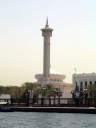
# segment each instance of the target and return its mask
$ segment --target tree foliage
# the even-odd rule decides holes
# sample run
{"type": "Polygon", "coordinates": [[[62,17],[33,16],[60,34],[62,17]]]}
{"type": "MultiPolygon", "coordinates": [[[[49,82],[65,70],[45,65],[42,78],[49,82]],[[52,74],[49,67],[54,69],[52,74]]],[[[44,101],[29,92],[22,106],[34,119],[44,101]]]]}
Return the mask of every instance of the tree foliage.
{"type": "Polygon", "coordinates": [[[14,98],[24,98],[25,97],[27,92],[29,91],[27,90],[32,90],[34,95],[39,96],[39,95],[44,96],[59,96],[57,95],[61,94],[60,89],[56,88],[55,88],[51,85],[47,85],[42,87],[41,85],[36,83],[31,83],[27,82],[23,84],[21,85],[23,86],[0,86],[0,94],[9,94],[14,98]]]}

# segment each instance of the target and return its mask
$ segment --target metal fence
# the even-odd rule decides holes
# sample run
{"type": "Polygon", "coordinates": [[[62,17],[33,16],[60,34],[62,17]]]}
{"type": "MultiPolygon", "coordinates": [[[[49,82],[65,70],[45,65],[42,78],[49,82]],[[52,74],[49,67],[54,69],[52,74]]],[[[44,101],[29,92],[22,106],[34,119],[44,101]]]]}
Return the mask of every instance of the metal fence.
{"type": "Polygon", "coordinates": [[[24,98],[20,99],[14,98],[11,99],[11,105],[18,106],[63,106],[61,107],[66,106],[70,107],[74,106],[87,107],[91,107],[89,106],[93,107],[91,106],[95,107],[96,105],[96,98],[88,98],[84,99],[78,98],[71,99],[73,98],[59,98],[61,97],[57,98],[52,98],[54,97],[47,98],[44,97],[40,98],[34,98],[36,99],[32,98],[24,98]]]}

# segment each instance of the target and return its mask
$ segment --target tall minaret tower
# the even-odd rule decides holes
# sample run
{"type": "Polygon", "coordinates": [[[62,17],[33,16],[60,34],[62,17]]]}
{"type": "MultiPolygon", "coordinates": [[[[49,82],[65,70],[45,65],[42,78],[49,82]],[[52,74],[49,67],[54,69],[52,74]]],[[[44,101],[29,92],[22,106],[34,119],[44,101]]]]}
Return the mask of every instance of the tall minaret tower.
{"type": "Polygon", "coordinates": [[[50,38],[52,35],[52,33],[53,29],[49,27],[48,22],[48,18],[47,18],[45,26],[42,30],[41,28],[43,39],[44,39],[43,44],[44,42],[43,55],[43,73],[41,74],[36,74],[35,76],[37,80],[38,83],[45,86],[46,85],[51,84],[49,85],[54,85],[55,87],[55,84],[57,88],[57,85],[59,89],[60,87],[60,85],[64,85],[63,79],[65,78],[65,75],[57,74],[58,73],[53,74],[55,73],[50,73],[50,38]]]}
{"type": "Polygon", "coordinates": [[[45,27],[42,29],[41,28],[42,34],[42,35],[44,38],[44,48],[43,52],[44,50],[43,55],[43,76],[46,78],[48,78],[50,74],[50,38],[52,35],[52,33],[53,29],[51,28],[49,28],[48,22],[48,18],[47,18],[45,27]]]}

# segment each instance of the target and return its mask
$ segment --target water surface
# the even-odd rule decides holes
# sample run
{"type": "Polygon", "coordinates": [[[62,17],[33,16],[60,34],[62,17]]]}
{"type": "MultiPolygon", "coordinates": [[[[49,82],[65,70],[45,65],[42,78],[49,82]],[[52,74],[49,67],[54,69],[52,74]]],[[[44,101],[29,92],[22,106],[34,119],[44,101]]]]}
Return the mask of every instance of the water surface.
{"type": "Polygon", "coordinates": [[[25,112],[27,113],[23,112],[18,112],[6,113],[2,113],[1,111],[0,116],[0,128],[96,128],[96,115],[94,114],[74,114],[58,113],[39,113],[25,112]]]}

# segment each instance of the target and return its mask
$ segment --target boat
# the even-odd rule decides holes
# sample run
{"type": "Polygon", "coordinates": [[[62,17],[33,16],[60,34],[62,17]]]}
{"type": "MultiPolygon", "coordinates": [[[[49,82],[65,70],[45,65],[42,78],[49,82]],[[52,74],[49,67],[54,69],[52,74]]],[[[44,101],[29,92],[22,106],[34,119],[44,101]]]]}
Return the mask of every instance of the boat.
{"type": "Polygon", "coordinates": [[[11,106],[10,108],[10,104],[7,103],[9,102],[1,101],[0,102],[0,112],[13,112],[14,111],[11,106]]]}

